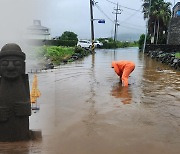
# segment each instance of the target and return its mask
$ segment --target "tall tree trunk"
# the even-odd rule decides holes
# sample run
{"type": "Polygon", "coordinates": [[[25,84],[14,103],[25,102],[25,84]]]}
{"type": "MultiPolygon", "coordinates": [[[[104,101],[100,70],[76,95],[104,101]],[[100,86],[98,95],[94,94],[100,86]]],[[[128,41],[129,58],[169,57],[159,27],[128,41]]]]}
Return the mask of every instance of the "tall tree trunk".
{"type": "Polygon", "coordinates": [[[155,39],[156,27],[156,19],[154,23],[154,24],[153,37],[153,45],[155,43],[155,39]]]}
{"type": "Polygon", "coordinates": [[[158,43],[159,31],[159,18],[158,20],[158,24],[157,31],[156,44],[158,43]]]}

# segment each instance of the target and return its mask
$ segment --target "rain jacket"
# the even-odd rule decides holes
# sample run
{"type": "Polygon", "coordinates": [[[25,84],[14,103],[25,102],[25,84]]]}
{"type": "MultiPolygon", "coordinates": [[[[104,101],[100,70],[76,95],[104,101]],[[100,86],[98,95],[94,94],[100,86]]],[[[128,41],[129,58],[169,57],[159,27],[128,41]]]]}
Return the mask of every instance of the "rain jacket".
{"type": "Polygon", "coordinates": [[[135,68],[135,64],[133,62],[129,61],[113,61],[112,64],[112,68],[114,68],[114,70],[118,76],[120,76],[121,79],[124,86],[128,86],[128,78],[130,74],[135,68]]]}

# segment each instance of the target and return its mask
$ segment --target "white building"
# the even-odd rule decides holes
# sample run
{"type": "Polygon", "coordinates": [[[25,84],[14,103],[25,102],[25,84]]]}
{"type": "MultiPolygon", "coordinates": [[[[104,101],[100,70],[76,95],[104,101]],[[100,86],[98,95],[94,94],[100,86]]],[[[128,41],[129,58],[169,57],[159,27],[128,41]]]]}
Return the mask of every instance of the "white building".
{"type": "Polygon", "coordinates": [[[42,26],[41,25],[41,21],[39,20],[34,20],[33,23],[33,25],[27,28],[27,38],[30,39],[46,40],[50,40],[51,36],[50,38],[50,32],[49,28],[42,26]]]}

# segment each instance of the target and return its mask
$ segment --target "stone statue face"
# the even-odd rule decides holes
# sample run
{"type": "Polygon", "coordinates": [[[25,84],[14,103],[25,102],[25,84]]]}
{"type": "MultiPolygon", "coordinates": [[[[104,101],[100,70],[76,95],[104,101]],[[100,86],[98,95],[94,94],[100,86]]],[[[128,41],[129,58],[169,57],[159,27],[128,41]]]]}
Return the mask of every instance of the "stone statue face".
{"type": "Polygon", "coordinates": [[[0,70],[1,76],[6,78],[9,79],[15,79],[19,77],[20,75],[24,73],[24,62],[20,57],[16,56],[9,56],[2,58],[0,61],[0,70]]]}

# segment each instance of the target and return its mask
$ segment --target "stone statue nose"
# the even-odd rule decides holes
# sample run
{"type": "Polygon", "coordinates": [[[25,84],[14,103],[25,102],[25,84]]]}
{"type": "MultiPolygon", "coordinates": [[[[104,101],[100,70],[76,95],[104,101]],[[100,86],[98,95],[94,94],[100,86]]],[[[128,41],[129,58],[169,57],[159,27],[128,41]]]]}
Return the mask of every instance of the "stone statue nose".
{"type": "Polygon", "coordinates": [[[13,70],[14,68],[14,66],[13,61],[9,61],[8,68],[7,66],[8,70],[13,70]]]}

